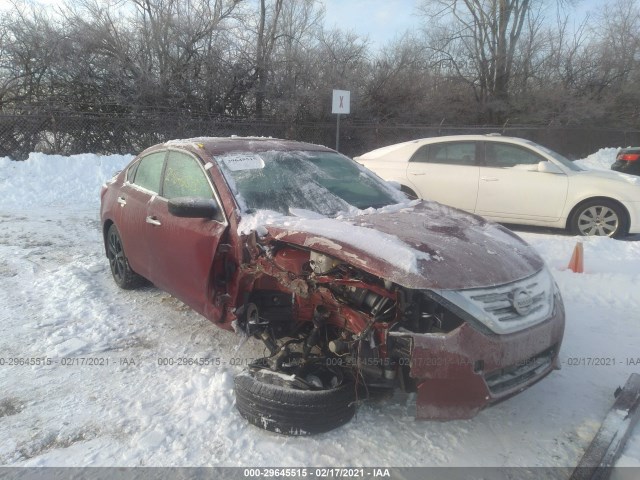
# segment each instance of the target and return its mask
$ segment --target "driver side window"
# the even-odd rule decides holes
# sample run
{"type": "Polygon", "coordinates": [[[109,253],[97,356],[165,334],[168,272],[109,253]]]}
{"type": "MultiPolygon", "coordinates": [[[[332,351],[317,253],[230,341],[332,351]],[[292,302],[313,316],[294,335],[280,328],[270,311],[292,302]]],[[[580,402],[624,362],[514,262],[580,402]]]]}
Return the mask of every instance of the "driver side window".
{"type": "MultiPolygon", "coordinates": [[[[213,192],[205,173],[198,161],[193,157],[185,153],[177,151],[169,151],[164,174],[162,189],[162,196],[168,200],[180,197],[192,197],[210,199],[215,199],[213,192]]],[[[221,206],[218,203],[218,210],[215,219],[220,222],[224,221],[221,206]]]]}
{"type": "Polygon", "coordinates": [[[203,171],[194,158],[186,154],[175,151],[170,151],[168,156],[163,185],[163,196],[169,200],[178,197],[184,197],[213,198],[213,193],[203,171]]]}
{"type": "Polygon", "coordinates": [[[492,142],[486,142],[485,159],[485,164],[487,167],[502,168],[510,168],[519,165],[536,165],[545,159],[533,152],[525,148],[515,145],[492,142]]]}

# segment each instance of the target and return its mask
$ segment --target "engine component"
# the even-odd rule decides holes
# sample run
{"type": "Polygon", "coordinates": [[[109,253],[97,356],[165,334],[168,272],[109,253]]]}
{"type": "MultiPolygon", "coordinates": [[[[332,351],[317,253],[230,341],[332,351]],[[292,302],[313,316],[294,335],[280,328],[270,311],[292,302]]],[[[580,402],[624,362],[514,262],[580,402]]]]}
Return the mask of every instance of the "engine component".
{"type": "Polygon", "coordinates": [[[323,275],[330,271],[337,266],[341,264],[340,261],[325,255],[311,251],[310,254],[310,264],[312,268],[314,273],[318,275],[323,275]]]}
{"type": "Polygon", "coordinates": [[[299,276],[304,274],[304,267],[307,263],[309,261],[310,255],[308,251],[292,248],[281,248],[277,252],[273,257],[274,263],[283,271],[289,272],[299,276]]]}
{"type": "Polygon", "coordinates": [[[328,319],[331,313],[327,308],[319,304],[315,309],[313,317],[313,322],[314,326],[305,343],[304,348],[304,358],[307,358],[312,348],[319,345],[320,335],[325,326],[328,319]]]}
{"type": "Polygon", "coordinates": [[[244,331],[249,335],[253,335],[262,330],[269,323],[260,320],[258,307],[254,303],[250,302],[241,306],[236,313],[238,317],[239,323],[244,331]]]}
{"type": "Polygon", "coordinates": [[[352,305],[359,309],[367,311],[374,317],[377,317],[389,303],[390,299],[366,289],[351,286],[349,287],[342,287],[341,292],[342,296],[352,305]]]}
{"type": "Polygon", "coordinates": [[[278,351],[278,347],[277,345],[268,333],[263,331],[260,335],[260,339],[262,340],[266,347],[269,351],[271,355],[273,355],[278,351]]]}
{"type": "Polygon", "coordinates": [[[341,339],[336,339],[338,340],[333,340],[329,342],[328,346],[330,351],[336,355],[343,355],[349,352],[349,344],[341,339]]]}
{"type": "Polygon", "coordinates": [[[384,365],[383,368],[383,375],[386,380],[394,380],[396,377],[396,367],[395,363],[389,362],[389,363],[384,365]]]}
{"type": "Polygon", "coordinates": [[[322,305],[318,305],[315,309],[313,318],[313,322],[315,327],[319,328],[323,327],[326,323],[329,317],[331,312],[327,308],[322,305]]]}

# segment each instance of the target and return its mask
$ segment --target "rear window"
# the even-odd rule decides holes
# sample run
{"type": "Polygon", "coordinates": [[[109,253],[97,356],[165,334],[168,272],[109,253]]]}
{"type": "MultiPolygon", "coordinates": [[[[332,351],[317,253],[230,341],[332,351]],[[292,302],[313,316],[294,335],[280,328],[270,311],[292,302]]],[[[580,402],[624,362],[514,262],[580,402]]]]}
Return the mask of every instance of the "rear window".
{"type": "Polygon", "coordinates": [[[472,166],[476,164],[476,142],[444,142],[425,145],[418,149],[411,158],[410,162],[441,164],[464,166],[472,166]]]}
{"type": "Polygon", "coordinates": [[[139,160],[138,162],[136,162],[128,168],[126,176],[126,180],[131,183],[133,183],[134,178],[136,171],[137,168],[139,164],[139,160]]]}
{"type": "Polygon", "coordinates": [[[166,152],[163,151],[150,154],[141,159],[135,173],[134,183],[139,186],[148,190],[156,193],[160,192],[160,183],[166,152]]]}

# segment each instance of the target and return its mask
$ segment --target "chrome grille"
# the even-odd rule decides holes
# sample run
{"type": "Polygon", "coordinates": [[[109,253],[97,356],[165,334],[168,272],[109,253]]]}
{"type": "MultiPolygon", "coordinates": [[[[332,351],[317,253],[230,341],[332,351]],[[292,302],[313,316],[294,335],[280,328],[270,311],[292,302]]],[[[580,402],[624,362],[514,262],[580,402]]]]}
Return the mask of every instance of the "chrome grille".
{"type": "Polygon", "coordinates": [[[434,290],[433,292],[460,308],[494,332],[500,334],[512,333],[532,326],[549,318],[553,312],[555,288],[553,278],[546,267],[535,274],[526,278],[507,284],[475,289],[457,290],[434,290]]]}
{"type": "Polygon", "coordinates": [[[517,290],[525,291],[531,298],[531,307],[526,315],[534,315],[541,312],[546,306],[547,292],[544,286],[537,281],[521,286],[516,283],[508,286],[500,292],[486,294],[472,295],[471,299],[480,303],[484,311],[494,316],[499,322],[517,320],[522,318],[522,315],[517,312],[513,305],[513,292],[517,290]]]}

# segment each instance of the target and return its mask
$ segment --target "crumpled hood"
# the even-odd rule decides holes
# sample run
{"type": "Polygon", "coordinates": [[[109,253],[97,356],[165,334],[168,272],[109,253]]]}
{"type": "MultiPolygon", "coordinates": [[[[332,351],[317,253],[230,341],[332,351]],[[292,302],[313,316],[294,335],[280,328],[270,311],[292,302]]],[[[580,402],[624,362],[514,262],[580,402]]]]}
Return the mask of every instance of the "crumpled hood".
{"type": "Polygon", "coordinates": [[[412,289],[461,289],[486,287],[508,283],[532,275],[543,267],[544,263],[535,251],[522,240],[504,227],[488,222],[481,218],[435,202],[415,201],[408,204],[391,206],[376,210],[370,209],[363,214],[336,218],[298,218],[281,216],[269,219],[261,224],[262,233],[281,241],[311,249],[336,258],[375,275],[412,289]]]}

